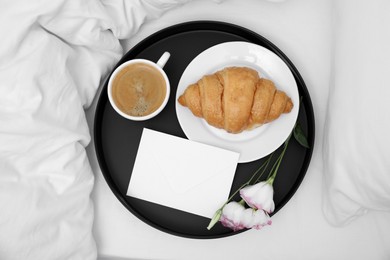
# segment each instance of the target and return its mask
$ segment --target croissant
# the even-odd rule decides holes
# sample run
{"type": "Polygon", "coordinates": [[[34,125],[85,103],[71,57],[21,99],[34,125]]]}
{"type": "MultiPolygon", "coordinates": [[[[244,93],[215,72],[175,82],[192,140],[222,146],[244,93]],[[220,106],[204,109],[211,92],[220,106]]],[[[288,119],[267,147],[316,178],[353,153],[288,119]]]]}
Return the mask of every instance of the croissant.
{"type": "Polygon", "coordinates": [[[290,97],[288,97],[284,91],[277,90],[274,84],[271,80],[260,78],[257,71],[246,67],[227,67],[213,74],[203,76],[198,82],[187,87],[183,94],[179,97],[178,102],[183,106],[188,107],[195,116],[205,119],[208,124],[218,128],[224,129],[230,133],[239,133],[245,130],[250,130],[277,119],[281,114],[290,112],[293,108],[293,104],[290,97]]]}

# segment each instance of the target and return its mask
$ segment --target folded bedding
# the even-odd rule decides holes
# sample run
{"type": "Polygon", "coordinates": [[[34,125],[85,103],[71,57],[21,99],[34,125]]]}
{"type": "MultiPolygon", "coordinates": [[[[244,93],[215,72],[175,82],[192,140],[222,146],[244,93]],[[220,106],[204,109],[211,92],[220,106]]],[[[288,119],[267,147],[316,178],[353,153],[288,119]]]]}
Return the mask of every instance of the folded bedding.
{"type": "Polygon", "coordinates": [[[91,103],[102,79],[120,58],[123,52],[119,39],[132,36],[146,20],[157,17],[167,10],[186,1],[180,0],[117,1],[79,0],[74,1],[56,0],[29,1],[24,0],[2,1],[0,13],[0,31],[2,38],[0,53],[0,239],[0,259],[95,259],[97,255],[95,243],[92,235],[93,213],[93,206],[90,195],[94,182],[94,178],[85,149],[91,139],[84,111],[91,103]]]}

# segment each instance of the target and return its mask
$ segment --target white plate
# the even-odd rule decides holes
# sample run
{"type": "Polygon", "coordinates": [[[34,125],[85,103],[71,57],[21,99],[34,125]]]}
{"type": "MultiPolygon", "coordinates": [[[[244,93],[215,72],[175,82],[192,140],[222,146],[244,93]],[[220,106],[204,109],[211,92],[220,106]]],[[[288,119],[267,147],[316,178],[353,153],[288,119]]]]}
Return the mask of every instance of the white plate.
{"type": "Polygon", "coordinates": [[[198,55],[186,68],[179,82],[176,94],[176,111],[179,122],[188,139],[238,152],[240,153],[239,163],[250,162],[266,156],[278,148],[287,138],[294,126],[298,115],[299,107],[299,96],[296,82],[293,75],[287,65],[275,54],[269,50],[261,46],[246,42],[228,42],[213,46],[198,55]],[[180,105],[177,100],[189,85],[198,81],[202,76],[213,73],[228,66],[244,66],[252,68],[258,71],[260,76],[272,80],[275,84],[278,90],[283,90],[292,99],[294,106],[290,113],[281,115],[278,119],[255,129],[237,134],[231,134],[222,129],[218,129],[210,125],[203,119],[194,116],[188,108],[180,105]]]}

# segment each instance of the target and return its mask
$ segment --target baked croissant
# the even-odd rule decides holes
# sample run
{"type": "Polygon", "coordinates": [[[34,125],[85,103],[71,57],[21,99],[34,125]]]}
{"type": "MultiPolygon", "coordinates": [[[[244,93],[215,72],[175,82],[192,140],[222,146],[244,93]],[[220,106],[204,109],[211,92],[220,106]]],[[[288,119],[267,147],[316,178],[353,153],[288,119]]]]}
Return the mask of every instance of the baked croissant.
{"type": "Polygon", "coordinates": [[[264,78],[260,78],[257,71],[246,67],[227,67],[213,74],[204,76],[196,83],[189,86],[179,98],[178,101],[181,105],[188,107],[194,115],[205,119],[207,123],[215,127],[223,129],[230,133],[239,133],[245,130],[249,130],[270,122],[276,119],[283,113],[288,113],[293,109],[293,104],[290,98],[282,91],[277,90],[273,82],[264,78]]]}

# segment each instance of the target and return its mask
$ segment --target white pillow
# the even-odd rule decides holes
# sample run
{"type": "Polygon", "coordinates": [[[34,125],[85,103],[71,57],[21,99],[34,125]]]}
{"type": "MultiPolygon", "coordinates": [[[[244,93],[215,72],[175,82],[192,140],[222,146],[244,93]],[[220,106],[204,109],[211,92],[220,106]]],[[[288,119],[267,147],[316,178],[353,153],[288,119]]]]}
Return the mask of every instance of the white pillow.
{"type": "Polygon", "coordinates": [[[390,210],[390,71],[390,33],[389,29],[390,19],[388,15],[390,8],[390,2],[378,0],[370,1],[356,0],[335,1],[333,81],[330,88],[324,143],[324,201],[323,208],[326,218],[335,225],[343,225],[370,210],[390,210]]]}

